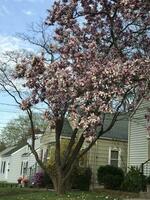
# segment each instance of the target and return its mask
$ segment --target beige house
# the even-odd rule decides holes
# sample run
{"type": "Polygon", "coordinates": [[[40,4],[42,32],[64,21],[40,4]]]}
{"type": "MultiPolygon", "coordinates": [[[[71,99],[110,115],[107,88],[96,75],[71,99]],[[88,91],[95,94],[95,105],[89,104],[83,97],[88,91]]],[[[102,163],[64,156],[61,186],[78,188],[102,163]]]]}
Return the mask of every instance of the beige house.
{"type": "Polygon", "coordinates": [[[135,111],[135,112],[132,113],[129,120],[128,137],[128,168],[130,168],[132,166],[136,166],[140,168],[142,168],[141,169],[145,175],[149,176],[150,174],[150,136],[147,129],[148,125],[148,122],[145,116],[148,112],[148,108],[150,108],[150,101],[142,99],[144,100],[140,101],[135,111]]]}
{"type": "MultiPolygon", "coordinates": [[[[95,187],[97,186],[97,170],[99,166],[106,165],[111,165],[119,167],[121,167],[125,172],[127,168],[127,149],[128,143],[127,145],[128,129],[128,120],[126,116],[125,118],[121,119],[116,122],[114,127],[96,142],[96,143],[89,151],[86,156],[86,165],[85,162],[85,158],[83,163],[81,159],[80,165],[82,166],[86,166],[85,165],[91,168],[93,176],[92,177],[92,186],[95,187]]],[[[41,147],[43,152],[45,152],[52,147],[55,142],[55,133],[53,129],[47,129],[46,133],[41,137],[41,147]]],[[[67,120],[66,122],[62,132],[62,139],[69,139],[72,130],[71,126],[67,120]]],[[[84,149],[86,146],[86,142],[83,146],[84,149]]],[[[109,119],[107,122],[106,120],[106,125],[110,121],[109,119]]]]}
{"type": "MultiPolygon", "coordinates": [[[[127,169],[127,160],[128,134],[128,117],[126,116],[124,117],[120,117],[118,121],[116,121],[116,122],[112,129],[100,138],[93,147],[89,150],[87,158],[88,158],[87,162],[87,166],[89,166],[92,170],[92,175],[93,173],[92,180],[92,184],[93,188],[98,186],[97,177],[97,170],[100,166],[107,165],[112,165],[117,167],[121,167],[125,172],[127,169]]],[[[109,124],[109,120],[105,122],[107,123],[108,122],[109,124]]]]}

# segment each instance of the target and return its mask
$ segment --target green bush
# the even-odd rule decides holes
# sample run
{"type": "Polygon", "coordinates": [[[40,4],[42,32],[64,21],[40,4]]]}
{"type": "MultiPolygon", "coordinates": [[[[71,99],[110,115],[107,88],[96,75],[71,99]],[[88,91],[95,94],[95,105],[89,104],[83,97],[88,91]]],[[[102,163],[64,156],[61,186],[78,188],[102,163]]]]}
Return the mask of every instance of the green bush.
{"type": "Polygon", "coordinates": [[[126,175],[123,183],[121,189],[122,187],[122,190],[130,192],[137,192],[144,191],[146,189],[146,185],[147,181],[145,176],[143,175],[142,174],[138,168],[136,167],[131,167],[129,172],[126,175]]]}
{"type": "Polygon", "coordinates": [[[80,189],[82,191],[88,191],[91,183],[91,179],[92,173],[90,168],[82,168],[80,167],[76,169],[73,176],[72,184],[72,188],[76,189],[80,189]]]}
{"type": "Polygon", "coordinates": [[[49,176],[44,172],[37,172],[33,177],[32,181],[34,184],[34,186],[39,187],[45,187],[52,188],[53,187],[52,182],[49,176]]]}
{"type": "Polygon", "coordinates": [[[17,183],[13,183],[1,182],[0,180],[0,187],[11,187],[9,188],[17,187],[19,185],[17,183]]]}
{"type": "Polygon", "coordinates": [[[150,176],[148,177],[147,178],[147,184],[150,185],[150,176]]]}
{"type": "Polygon", "coordinates": [[[122,169],[120,168],[115,167],[113,166],[108,165],[104,166],[100,166],[97,172],[98,183],[101,185],[102,184],[103,184],[105,188],[110,189],[119,189],[124,179],[124,173],[122,169]]]}

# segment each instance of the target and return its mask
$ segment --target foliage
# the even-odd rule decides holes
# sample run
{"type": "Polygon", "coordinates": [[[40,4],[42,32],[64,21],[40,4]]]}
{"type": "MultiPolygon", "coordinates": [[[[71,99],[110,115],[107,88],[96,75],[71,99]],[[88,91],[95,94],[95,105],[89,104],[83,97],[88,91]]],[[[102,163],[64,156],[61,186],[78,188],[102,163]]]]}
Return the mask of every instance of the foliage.
{"type": "Polygon", "coordinates": [[[76,170],[72,175],[73,182],[72,185],[73,188],[80,189],[82,191],[88,191],[90,187],[91,182],[92,172],[90,168],[85,168],[79,167],[77,168],[76,169],[76,170]]]}
{"type": "Polygon", "coordinates": [[[126,175],[124,181],[122,185],[122,189],[125,191],[132,192],[138,192],[142,191],[146,189],[146,177],[143,175],[142,174],[139,168],[135,167],[132,166],[129,171],[126,175]]]}
{"type": "Polygon", "coordinates": [[[44,185],[44,173],[42,172],[37,172],[34,176],[32,180],[33,184],[34,185],[39,187],[43,187],[44,185]]]}
{"type": "MultiPolygon", "coordinates": [[[[97,126],[103,127],[104,118],[104,113],[111,113],[117,111],[124,103],[127,110],[136,104],[138,99],[147,94],[146,90],[149,90],[149,83],[148,85],[150,70],[149,66],[150,62],[148,55],[149,45],[149,16],[147,13],[149,6],[147,2],[144,3],[140,0],[131,2],[127,1],[103,1],[67,1],[63,1],[55,2],[53,6],[49,11],[46,22],[49,27],[54,26],[54,39],[49,45],[51,53],[53,57],[52,62],[47,62],[45,56],[36,56],[32,59],[28,58],[22,60],[16,67],[16,71],[14,75],[17,79],[23,79],[25,83],[24,86],[32,91],[31,95],[27,99],[22,101],[21,109],[25,110],[40,102],[45,102],[49,109],[45,110],[45,115],[51,122],[58,131],[57,135],[61,135],[63,120],[66,114],[72,119],[75,127],[83,129],[83,136],[87,139],[94,140],[97,126]],[[132,101],[128,101],[131,94],[133,94],[132,101]],[[138,33],[142,36],[137,38],[138,33]],[[111,103],[116,102],[115,106],[111,103]]],[[[102,135],[103,131],[98,134],[102,135]]]]}
{"type": "Polygon", "coordinates": [[[113,166],[108,165],[104,166],[101,166],[98,168],[97,175],[98,180],[99,184],[104,184],[104,187],[110,189],[119,189],[124,179],[124,173],[122,169],[120,168],[115,167],[113,166]]]}
{"type": "MultiPolygon", "coordinates": [[[[72,187],[77,189],[84,190],[89,190],[90,183],[91,181],[91,177],[92,173],[90,168],[86,168],[80,167],[78,166],[78,162],[77,162],[72,171],[71,176],[71,180],[69,182],[72,187]]],[[[48,158],[47,164],[49,171],[54,175],[56,174],[55,159],[55,146],[51,146],[49,150],[49,156],[48,154],[49,160],[48,158]]],[[[65,150],[69,142],[69,140],[67,139],[62,139],[61,142],[61,157],[63,157],[65,152],[65,150]]]]}
{"type": "Polygon", "coordinates": [[[0,188],[14,188],[18,187],[18,184],[16,183],[9,183],[0,181],[0,188]]]}
{"type": "MultiPolygon", "coordinates": [[[[6,147],[4,143],[5,142],[0,142],[0,152],[4,150],[6,147]]],[[[1,140],[2,140],[1,136],[0,139],[1,140]]]]}
{"type": "Polygon", "coordinates": [[[19,186],[24,187],[28,186],[29,180],[26,176],[22,176],[24,177],[19,177],[17,180],[17,181],[19,185],[19,186]]]}
{"type": "Polygon", "coordinates": [[[150,176],[148,177],[147,178],[147,184],[150,185],[150,176]]]}
{"type": "MultiPolygon", "coordinates": [[[[29,119],[27,115],[23,115],[25,116],[20,116],[16,119],[11,120],[2,131],[1,136],[2,141],[6,144],[9,145],[16,145],[18,143],[26,142],[27,138],[29,138],[31,135],[30,127],[30,123],[29,119]]],[[[45,130],[47,126],[47,122],[43,119],[42,119],[41,115],[36,113],[37,114],[33,114],[33,118],[35,125],[36,130],[39,134],[40,130],[42,134],[45,130]]]]}
{"type": "MultiPolygon", "coordinates": [[[[53,172],[52,174],[54,174],[52,175],[56,174],[55,159],[55,144],[51,144],[50,148],[49,149],[48,158],[50,159],[48,159],[46,164],[48,169],[49,169],[50,172],[54,171],[53,172]]],[[[60,143],[61,151],[61,156],[62,160],[65,152],[65,150],[69,142],[69,140],[67,139],[62,139],[60,143]]]]}
{"type": "Polygon", "coordinates": [[[37,172],[34,176],[32,180],[34,186],[39,187],[48,187],[48,188],[52,187],[52,182],[50,178],[46,173],[42,172],[37,172]]]}

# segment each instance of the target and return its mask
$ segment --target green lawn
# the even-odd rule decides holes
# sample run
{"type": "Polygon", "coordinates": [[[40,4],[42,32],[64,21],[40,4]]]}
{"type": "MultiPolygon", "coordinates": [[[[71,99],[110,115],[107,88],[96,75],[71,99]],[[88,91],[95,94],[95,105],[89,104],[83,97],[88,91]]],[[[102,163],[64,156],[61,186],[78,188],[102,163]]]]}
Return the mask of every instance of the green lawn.
{"type": "Polygon", "coordinates": [[[63,196],[57,196],[54,192],[41,190],[34,189],[30,189],[8,188],[0,188],[0,200],[79,200],[77,199],[82,200],[118,200],[121,198],[114,197],[110,197],[110,195],[100,193],[92,192],[75,192],[69,193],[63,196]]]}

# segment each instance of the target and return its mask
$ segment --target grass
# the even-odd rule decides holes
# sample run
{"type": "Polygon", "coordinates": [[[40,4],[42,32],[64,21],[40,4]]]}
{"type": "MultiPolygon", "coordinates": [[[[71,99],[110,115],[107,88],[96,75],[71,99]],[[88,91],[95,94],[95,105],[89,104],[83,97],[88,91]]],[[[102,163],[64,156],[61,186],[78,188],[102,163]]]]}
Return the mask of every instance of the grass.
{"type": "Polygon", "coordinates": [[[93,192],[79,192],[79,191],[68,193],[67,194],[62,196],[58,196],[55,192],[49,191],[45,189],[17,188],[3,187],[5,188],[0,187],[0,200],[79,200],[121,200],[125,198],[132,198],[139,197],[139,194],[137,193],[131,193],[118,191],[102,189],[99,189],[93,192]]]}
{"type": "Polygon", "coordinates": [[[55,193],[51,191],[36,189],[31,189],[13,188],[0,188],[0,200],[120,200],[120,198],[116,197],[111,197],[111,195],[107,195],[106,193],[92,192],[74,192],[68,193],[65,195],[59,196],[55,193]]]}

